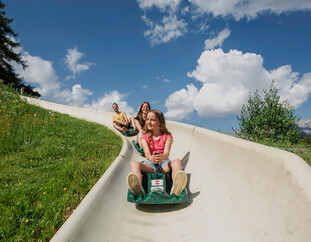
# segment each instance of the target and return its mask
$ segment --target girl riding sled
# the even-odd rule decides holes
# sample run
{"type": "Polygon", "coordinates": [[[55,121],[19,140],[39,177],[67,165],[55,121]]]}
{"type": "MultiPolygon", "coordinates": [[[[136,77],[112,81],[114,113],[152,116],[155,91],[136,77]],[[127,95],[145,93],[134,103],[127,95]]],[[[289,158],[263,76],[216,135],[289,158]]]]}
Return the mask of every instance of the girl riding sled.
{"type": "Polygon", "coordinates": [[[131,173],[127,177],[127,182],[129,189],[133,192],[135,196],[141,194],[145,195],[145,192],[142,186],[142,173],[152,173],[156,171],[156,166],[159,166],[158,171],[164,173],[168,173],[172,170],[173,186],[170,195],[175,194],[177,197],[183,191],[187,183],[187,176],[185,172],[181,170],[181,159],[176,159],[172,161],[169,158],[170,151],[173,140],[172,134],[167,129],[163,113],[159,110],[150,110],[147,115],[146,124],[144,130],[145,134],[141,138],[141,144],[147,158],[143,163],[135,161],[131,162],[131,173]]]}

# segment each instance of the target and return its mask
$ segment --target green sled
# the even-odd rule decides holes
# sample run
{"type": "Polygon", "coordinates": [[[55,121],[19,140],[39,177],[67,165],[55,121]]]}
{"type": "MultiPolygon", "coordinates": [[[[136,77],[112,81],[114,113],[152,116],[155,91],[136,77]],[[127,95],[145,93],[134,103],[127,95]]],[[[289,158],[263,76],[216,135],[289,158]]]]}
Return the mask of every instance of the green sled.
{"type": "Polygon", "coordinates": [[[134,139],[132,142],[132,143],[137,151],[141,154],[139,155],[145,156],[143,149],[141,149],[136,143],[134,139]]]}
{"type": "Polygon", "coordinates": [[[133,136],[138,134],[138,131],[133,129],[131,126],[129,129],[128,127],[128,132],[125,132],[121,131],[122,134],[126,136],[133,136]]]}
{"type": "Polygon", "coordinates": [[[185,188],[179,196],[174,195],[169,195],[171,190],[172,184],[171,174],[153,173],[148,173],[143,175],[143,187],[147,195],[141,195],[136,196],[132,193],[130,189],[128,189],[127,200],[129,202],[139,204],[175,204],[184,203],[188,201],[187,189],[185,188]]]}

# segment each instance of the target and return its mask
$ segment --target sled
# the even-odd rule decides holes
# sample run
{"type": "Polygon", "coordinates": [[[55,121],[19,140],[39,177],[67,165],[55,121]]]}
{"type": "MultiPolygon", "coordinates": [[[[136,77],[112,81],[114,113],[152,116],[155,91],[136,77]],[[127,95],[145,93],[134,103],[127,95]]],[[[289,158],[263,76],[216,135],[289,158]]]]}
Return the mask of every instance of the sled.
{"type": "Polygon", "coordinates": [[[121,131],[122,134],[126,136],[133,136],[138,134],[138,131],[133,129],[134,128],[130,127],[126,129],[128,129],[128,132],[121,131]]]}
{"type": "Polygon", "coordinates": [[[131,203],[142,204],[175,204],[184,203],[188,201],[188,196],[186,187],[179,196],[174,195],[176,194],[169,195],[172,187],[172,183],[171,174],[166,174],[155,172],[157,173],[151,173],[143,174],[142,184],[143,188],[147,195],[141,195],[135,196],[133,192],[128,188],[127,201],[131,203]]]}
{"type": "Polygon", "coordinates": [[[140,155],[145,156],[143,149],[141,149],[136,143],[134,139],[132,142],[132,143],[137,151],[138,153],[139,151],[140,155]]]}

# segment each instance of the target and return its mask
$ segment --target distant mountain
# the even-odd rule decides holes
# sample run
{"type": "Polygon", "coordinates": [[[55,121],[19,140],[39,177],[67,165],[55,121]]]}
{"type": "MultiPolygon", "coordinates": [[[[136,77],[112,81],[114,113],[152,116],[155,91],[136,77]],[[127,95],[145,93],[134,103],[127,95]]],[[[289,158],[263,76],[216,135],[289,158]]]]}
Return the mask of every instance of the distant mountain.
{"type": "Polygon", "coordinates": [[[310,136],[311,134],[311,120],[301,120],[297,122],[297,123],[299,130],[301,130],[303,135],[305,135],[310,136]]]}

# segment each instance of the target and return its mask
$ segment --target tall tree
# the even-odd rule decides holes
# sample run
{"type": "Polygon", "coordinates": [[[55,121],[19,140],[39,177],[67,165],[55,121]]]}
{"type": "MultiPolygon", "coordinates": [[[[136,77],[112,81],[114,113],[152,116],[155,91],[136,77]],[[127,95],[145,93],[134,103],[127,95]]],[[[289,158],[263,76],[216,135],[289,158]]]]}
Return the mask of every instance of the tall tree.
{"type": "Polygon", "coordinates": [[[31,96],[38,97],[42,96],[37,92],[33,91],[33,87],[29,85],[26,86],[21,78],[19,78],[14,69],[10,63],[14,62],[18,64],[22,65],[23,69],[27,67],[26,63],[22,60],[22,56],[18,53],[14,52],[14,48],[20,47],[20,43],[15,41],[15,37],[18,35],[11,29],[10,25],[13,21],[13,19],[9,19],[5,17],[6,12],[4,10],[5,4],[0,0],[0,80],[5,84],[11,84],[14,88],[18,89],[22,89],[31,96]]]}

